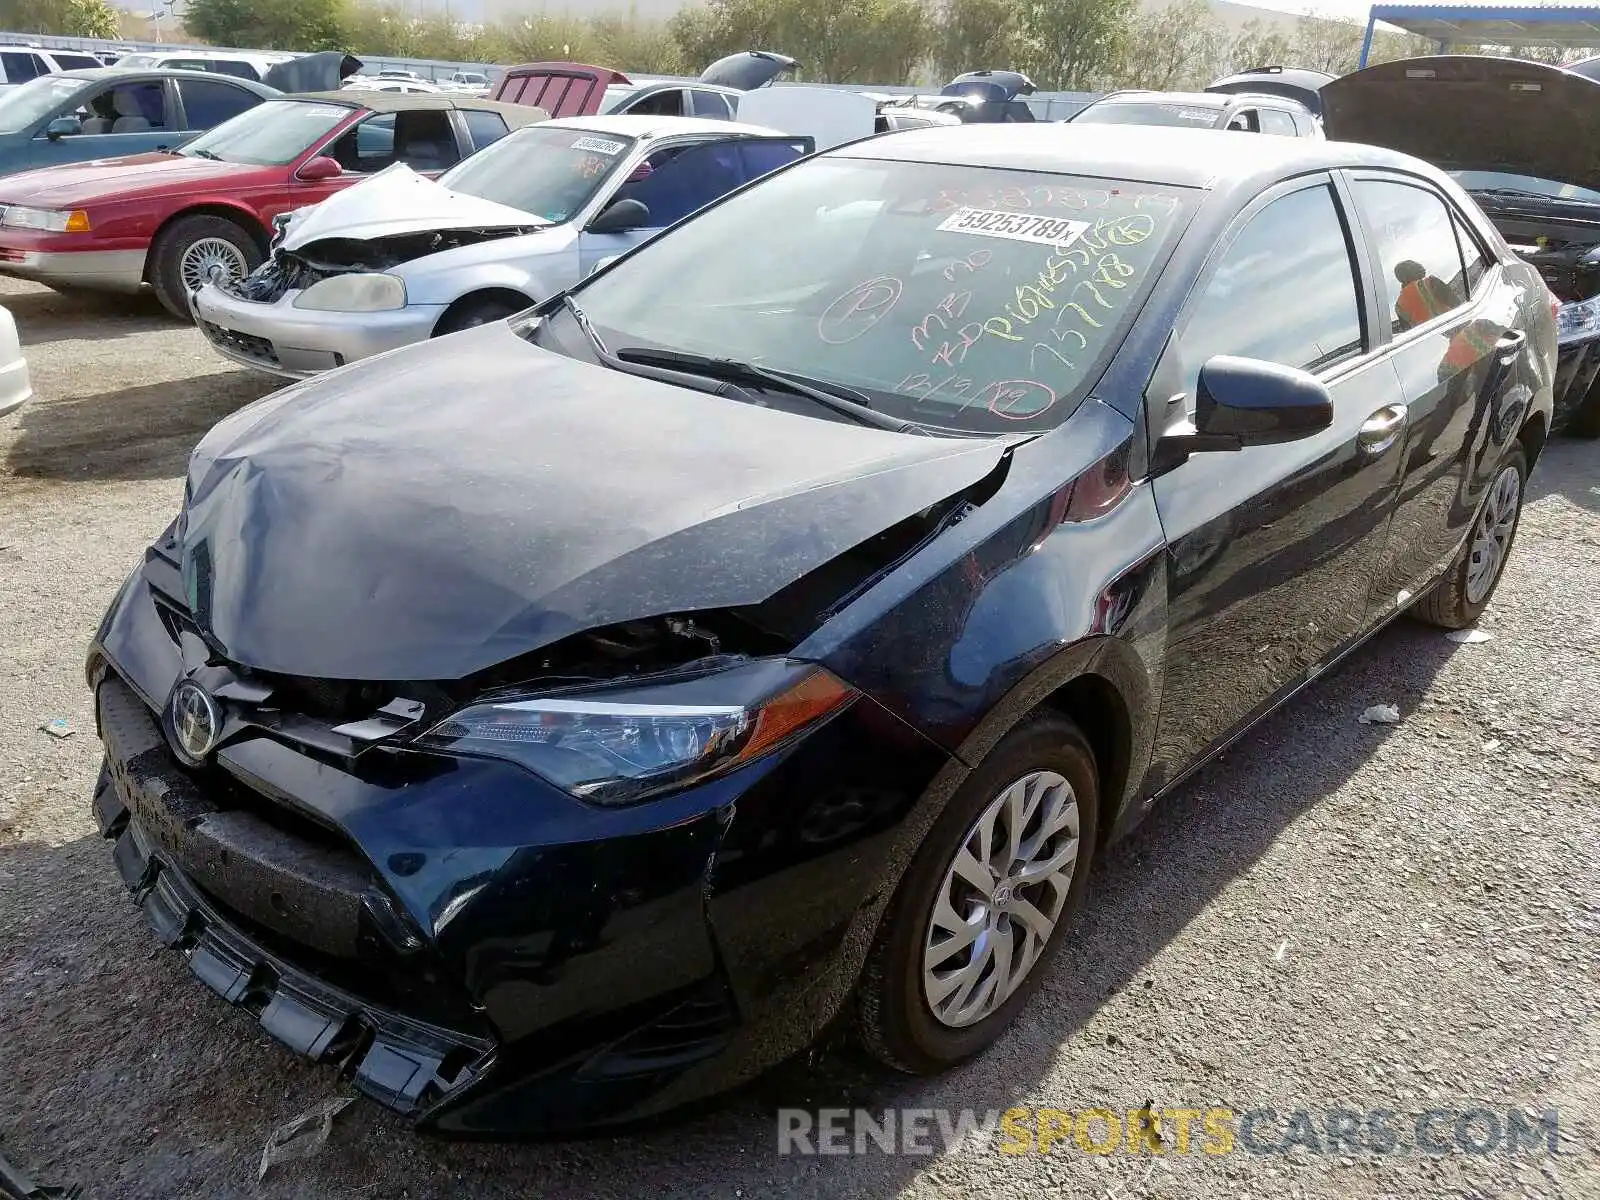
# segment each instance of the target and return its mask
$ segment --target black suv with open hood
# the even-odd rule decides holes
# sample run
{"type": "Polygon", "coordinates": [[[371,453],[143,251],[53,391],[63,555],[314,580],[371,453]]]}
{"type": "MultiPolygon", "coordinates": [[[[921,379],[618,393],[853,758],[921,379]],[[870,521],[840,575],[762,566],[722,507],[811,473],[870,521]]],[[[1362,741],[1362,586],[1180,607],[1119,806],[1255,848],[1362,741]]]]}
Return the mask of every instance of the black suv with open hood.
{"type": "Polygon", "coordinates": [[[1512,59],[1472,56],[1435,56],[1384,63],[1325,83],[1320,91],[1327,137],[1379,145],[1426,159],[1445,169],[1469,192],[1519,255],[1537,267],[1558,303],[1560,350],[1556,393],[1557,425],[1576,436],[1600,437],[1600,189],[1600,162],[1593,149],[1600,140],[1600,82],[1554,67],[1512,59]]]}

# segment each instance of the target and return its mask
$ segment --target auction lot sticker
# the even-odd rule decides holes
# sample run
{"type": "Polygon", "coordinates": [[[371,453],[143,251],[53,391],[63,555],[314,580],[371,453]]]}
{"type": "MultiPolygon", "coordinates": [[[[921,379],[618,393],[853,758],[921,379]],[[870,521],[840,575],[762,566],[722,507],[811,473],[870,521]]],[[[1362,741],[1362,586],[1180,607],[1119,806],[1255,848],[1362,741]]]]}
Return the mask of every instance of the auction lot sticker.
{"type": "Polygon", "coordinates": [[[571,145],[572,149],[612,156],[616,155],[625,148],[625,143],[587,136],[576,139],[571,145]]]}
{"type": "Polygon", "coordinates": [[[983,236],[1058,246],[1066,246],[1077,240],[1090,227],[1088,222],[1045,215],[963,207],[955,211],[936,228],[940,231],[959,232],[983,236]]]}

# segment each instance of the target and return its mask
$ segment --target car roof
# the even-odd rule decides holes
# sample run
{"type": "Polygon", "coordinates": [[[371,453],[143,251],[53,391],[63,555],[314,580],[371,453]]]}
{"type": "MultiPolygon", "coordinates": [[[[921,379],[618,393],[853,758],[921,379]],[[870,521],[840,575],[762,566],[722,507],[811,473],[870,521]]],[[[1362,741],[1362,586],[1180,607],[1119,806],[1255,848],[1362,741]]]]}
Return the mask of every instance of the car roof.
{"type": "Polygon", "coordinates": [[[1283,177],[1314,171],[1367,166],[1395,168],[1437,180],[1444,178],[1434,167],[1410,156],[1370,146],[1303,138],[1242,135],[1224,130],[1043,122],[1033,123],[945,126],[892,133],[830,150],[828,156],[932,163],[1089,176],[1223,191],[1273,175],[1283,177]]]}
{"type": "Polygon", "coordinates": [[[699,133],[740,133],[749,135],[768,136],[778,132],[770,128],[734,122],[722,119],[619,114],[559,118],[549,123],[558,127],[640,138],[659,137],[699,133]]]}
{"type": "Polygon", "coordinates": [[[118,79],[192,79],[216,82],[222,80],[254,90],[265,97],[280,95],[278,91],[258,81],[216,72],[156,67],[123,67],[115,65],[98,68],[83,68],[60,72],[53,76],[94,81],[110,81],[118,79]]]}
{"type": "Polygon", "coordinates": [[[354,108],[365,108],[381,113],[406,111],[451,109],[489,111],[503,115],[512,129],[547,118],[545,110],[534,106],[497,101],[450,92],[407,93],[346,88],[334,91],[282,94],[284,99],[332,103],[354,108]]]}

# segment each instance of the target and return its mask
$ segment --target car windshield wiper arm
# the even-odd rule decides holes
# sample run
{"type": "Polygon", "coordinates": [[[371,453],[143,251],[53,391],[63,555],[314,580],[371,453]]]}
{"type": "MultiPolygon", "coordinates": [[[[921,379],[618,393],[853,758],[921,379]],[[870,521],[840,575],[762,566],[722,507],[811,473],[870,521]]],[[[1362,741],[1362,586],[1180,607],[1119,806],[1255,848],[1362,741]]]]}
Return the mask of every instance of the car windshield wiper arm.
{"type": "Polygon", "coordinates": [[[1489,188],[1471,189],[1472,194],[1506,198],[1526,199],[1549,202],[1593,204],[1594,201],[1566,197],[1516,188],[1497,187],[1489,188]]]}
{"type": "Polygon", "coordinates": [[[875,411],[865,395],[844,385],[815,381],[738,360],[717,358],[676,351],[626,347],[615,352],[621,361],[678,370],[733,382],[762,386],[809,398],[823,407],[865,425],[897,432],[921,432],[918,425],[875,411]]]}

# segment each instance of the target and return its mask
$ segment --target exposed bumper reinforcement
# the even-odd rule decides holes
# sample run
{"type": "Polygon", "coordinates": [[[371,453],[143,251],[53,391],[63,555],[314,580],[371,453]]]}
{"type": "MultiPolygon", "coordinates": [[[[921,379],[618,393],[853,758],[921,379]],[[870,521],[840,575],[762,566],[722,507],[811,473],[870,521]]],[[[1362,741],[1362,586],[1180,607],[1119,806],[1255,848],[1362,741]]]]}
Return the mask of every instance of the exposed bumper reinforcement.
{"type": "Polygon", "coordinates": [[[115,840],[113,856],[122,877],[162,943],[183,953],[194,975],[225,1000],[253,1013],[267,1032],[294,1051],[314,1061],[334,1064],[351,1075],[357,1090],[404,1115],[419,1115],[472,1082],[489,1068],[495,1049],[494,1041],[412,1018],[373,1004],[327,982],[269,950],[228,920],[167,856],[162,842],[144,822],[153,797],[129,795],[141,786],[128,766],[156,749],[147,742],[160,736],[148,715],[137,723],[122,705],[121,720],[109,722],[102,707],[102,732],[111,762],[94,799],[95,816],[104,835],[115,840]]]}

